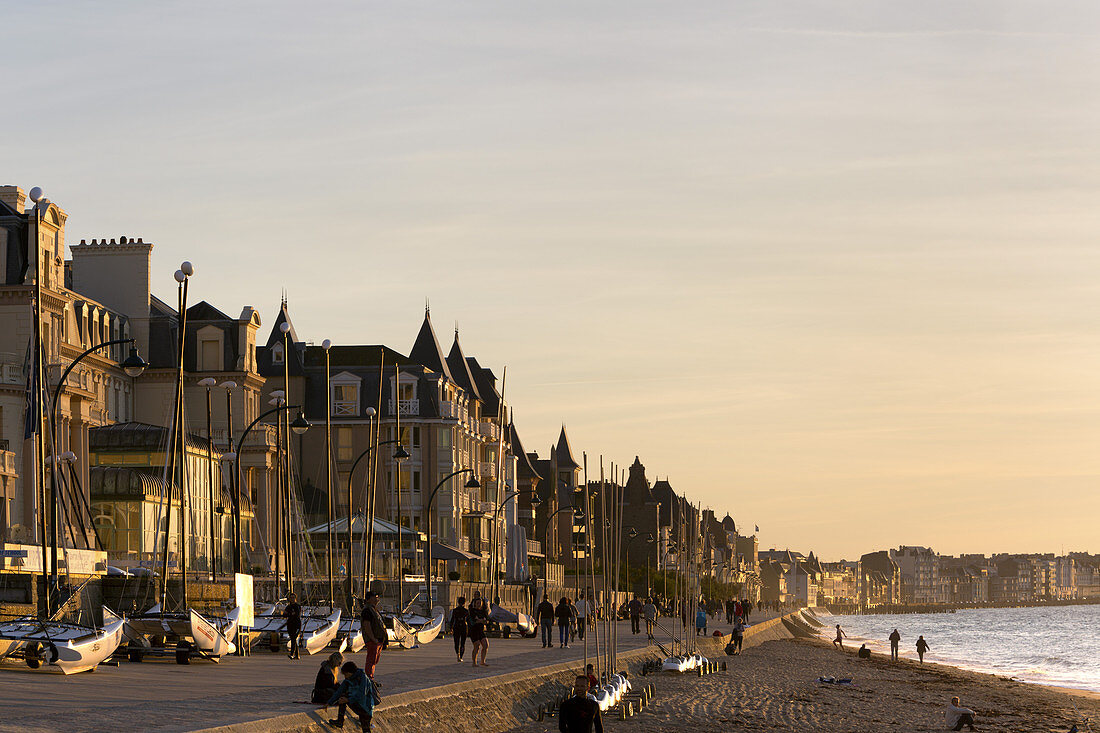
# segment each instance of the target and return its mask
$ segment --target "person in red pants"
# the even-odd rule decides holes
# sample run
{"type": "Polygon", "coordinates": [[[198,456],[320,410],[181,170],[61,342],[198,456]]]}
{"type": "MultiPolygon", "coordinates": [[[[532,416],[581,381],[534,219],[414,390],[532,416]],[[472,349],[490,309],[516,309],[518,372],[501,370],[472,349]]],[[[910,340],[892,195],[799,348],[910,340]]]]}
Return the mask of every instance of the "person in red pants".
{"type": "Polygon", "coordinates": [[[381,653],[388,643],[388,639],[385,626],[378,609],[380,597],[376,592],[368,591],[366,595],[363,610],[360,617],[361,627],[365,643],[366,658],[364,664],[365,674],[373,680],[376,667],[380,660],[381,653]]]}

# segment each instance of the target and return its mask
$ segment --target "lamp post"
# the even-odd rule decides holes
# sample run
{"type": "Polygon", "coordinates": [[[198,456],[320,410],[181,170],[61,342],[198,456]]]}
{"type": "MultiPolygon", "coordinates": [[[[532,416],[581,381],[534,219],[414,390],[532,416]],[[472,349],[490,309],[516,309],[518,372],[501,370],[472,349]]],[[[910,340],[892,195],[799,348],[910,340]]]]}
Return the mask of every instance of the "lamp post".
{"type": "Polygon", "coordinates": [[[646,597],[650,597],[652,592],[650,576],[650,557],[651,549],[655,542],[654,535],[648,534],[646,541],[648,546],[646,556],[646,597]]]}
{"type": "MultiPolygon", "coordinates": [[[[553,518],[558,514],[569,509],[574,512],[574,518],[578,520],[583,520],[585,516],[583,512],[570,505],[566,505],[549,514],[545,523],[543,532],[544,538],[544,559],[546,556],[546,552],[548,548],[548,539],[549,531],[553,518]]],[[[548,568],[544,568],[544,600],[548,591],[548,568]]]]}
{"type": "Polygon", "coordinates": [[[627,535],[626,550],[626,558],[625,566],[626,574],[627,596],[631,595],[632,592],[630,574],[629,558],[631,542],[639,535],[634,527],[630,527],[627,535]]]}
{"type": "MultiPolygon", "coordinates": [[[[396,439],[381,441],[375,445],[370,446],[355,459],[348,476],[349,518],[348,538],[349,546],[349,567],[346,591],[348,599],[348,610],[351,611],[352,597],[351,577],[353,577],[351,559],[351,504],[353,477],[355,471],[361,460],[369,458],[376,447],[383,445],[399,443],[396,439]]],[[[365,504],[370,504],[372,511],[369,518],[364,505],[364,535],[370,530],[370,536],[373,537],[373,504],[370,496],[365,504]]],[[[365,547],[366,556],[364,570],[369,574],[370,559],[373,553],[373,547],[365,547]]],[[[368,415],[373,418],[375,412],[373,408],[368,408],[368,415]]],[[[368,489],[372,477],[368,475],[368,489]]],[[[363,542],[367,542],[365,536],[363,542]]]]}
{"type": "Polygon", "coordinates": [[[214,551],[215,545],[215,510],[214,463],[214,446],[212,430],[212,388],[217,385],[217,380],[211,377],[207,377],[198,382],[198,386],[206,387],[206,405],[208,452],[208,491],[209,509],[208,556],[211,581],[216,581],[216,567],[214,551]]]}
{"type": "MultiPolygon", "coordinates": [[[[542,502],[534,490],[518,490],[509,493],[500,503],[494,511],[492,517],[492,527],[495,527],[500,513],[509,500],[515,497],[528,494],[532,495],[531,505],[534,509],[542,502]]],[[[499,589],[498,578],[499,573],[494,572],[492,591],[494,601],[496,600],[499,589]]],[[[477,483],[475,478],[470,481],[476,485],[467,484],[467,488],[479,488],[481,484],[477,483]]]]}
{"type": "Polygon", "coordinates": [[[465,488],[472,489],[477,489],[481,486],[474,473],[473,469],[465,468],[451,473],[441,479],[429,496],[426,507],[427,539],[425,574],[427,596],[426,603],[427,612],[425,616],[430,618],[432,607],[432,587],[431,583],[432,569],[432,552],[431,548],[432,540],[432,506],[437,492],[451,479],[464,473],[470,473],[472,477],[465,483],[465,488]]]}
{"type": "MultiPolygon", "coordinates": [[[[237,386],[234,381],[226,380],[218,386],[226,391],[226,408],[227,442],[229,458],[223,455],[223,459],[235,464],[236,455],[234,451],[233,430],[232,392],[237,386]]],[[[236,473],[225,470],[223,474],[231,502],[235,501],[239,505],[240,501],[239,478],[236,473]]],[[[239,542],[239,538],[237,535],[238,527],[235,522],[231,528],[233,537],[239,542]]],[[[218,555],[223,555],[224,543],[224,538],[219,549],[218,555]]],[[[240,572],[239,568],[234,572],[240,572]]]]}
{"type": "MultiPolygon", "coordinates": [[[[240,459],[244,441],[253,428],[264,418],[280,412],[296,409],[298,406],[282,404],[282,399],[276,399],[280,404],[260,414],[246,427],[237,443],[237,448],[234,454],[235,474],[240,477],[240,459]]],[[[241,533],[240,498],[240,486],[238,482],[237,491],[233,496],[235,501],[234,514],[235,531],[234,536],[234,573],[240,573],[243,562],[242,553],[243,545],[241,533]]],[[[278,555],[276,555],[276,587],[279,583],[278,574],[278,555]]]]}
{"type": "MultiPolygon", "coordinates": [[[[334,554],[335,550],[334,545],[335,500],[333,493],[332,472],[331,431],[332,397],[330,353],[331,343],[330,339],[324,339],[321,345],[325,356],[325,388],[326,392],[325,425],[325,474],[328,516],[327,535],[327,568],[330,604],[335,605],[334,554]]],[[[349,534],[351,508],[349,502],[349,534]]],[[[352,611],[349,605],[348,612],[352,611]]],[[[350,569],[347,576],[350,577],[350,569]]]]}
{"type": "MultiPolygon", "coordinates": [[[[133,338],[106,341],[84,351],[71,362],[62,373],[51,397],[50,411],[51,445],[51,455],[57,455],[57,411],[60,394],[66,383],[67,378],[77,364],[93,353],[110,346],[136,343],[133,338]]],[[[56,587],[57,577],[56,540],[57,536],[58,471],[57,462],[53,460],[51,471],[51,534],[55,542],[54,551],[49,554],[49,567],[52,585],[56,587]]],[[[132,347],[129,355],[121,364],[124,372],[133,379],[141,375],[148,365],[138,354],[137,349],[132,347]]],[[[52,599],[48,603],[48,611],[52,611],[52,599]]]]}

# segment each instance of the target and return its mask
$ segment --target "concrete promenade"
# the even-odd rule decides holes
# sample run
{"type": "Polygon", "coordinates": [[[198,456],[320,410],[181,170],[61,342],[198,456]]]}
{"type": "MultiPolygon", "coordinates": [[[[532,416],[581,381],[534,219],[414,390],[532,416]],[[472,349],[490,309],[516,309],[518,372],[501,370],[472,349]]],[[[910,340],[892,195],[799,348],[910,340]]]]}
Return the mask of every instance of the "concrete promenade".
{"type": "MultiPolygon", "coordinates": [[[[190,731],[314,711],[318,706],[305,704],[324,653],[295,662],[282,655],[259,649],[252,657],[224,659],[221,663],[197,662],[187,666],[176,665],[172,659],[148,660],[139,664],[122,661],[118,667],[102,666],[95,672],[65,677],[55,673],[29,670],[21,661],[0,664],[0,731],[72,731],[135,730],[190,731]]],[[[384,704],[396,695],[477,679],[491,686],[493,677],[570,662],[580,668],[584,647],[578,638],[569,649],[543,649],[538,639],[490,639],[488,667],[471,668],[469,647],[464,665],[456,663],[452,641],[448,636],[415,650],[386,650],[375,677],[383,686],[384,704]]],[[[618,622],[619,650],[623,652],[646,647],[646,635],[631,635],[629,622],[618,622]]],[[[670,631],[679,619],[661,619],[662,625],[670,631]]],[[[773,616],[754,612],[754,624],[773,616]]],[[[656,640],[666,644],[668,634],[660,633],[656,640]]],[[[723,623],[709,630],[730,631],[723,623]]],[[[361,664],[362,653],[350,658],[361,664]]]]}

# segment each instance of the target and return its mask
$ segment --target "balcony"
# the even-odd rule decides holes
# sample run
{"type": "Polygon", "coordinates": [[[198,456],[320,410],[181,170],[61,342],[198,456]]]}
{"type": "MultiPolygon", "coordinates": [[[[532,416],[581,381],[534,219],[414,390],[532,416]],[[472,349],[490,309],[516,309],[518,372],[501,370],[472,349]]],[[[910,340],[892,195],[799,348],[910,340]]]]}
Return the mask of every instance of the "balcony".
{"type": "Polygon", "coordinates": [[[359,414],[359,404],[355,401],[334,401],[332,404],[332,417],[357,417],[359,414]]]}
{"type": "Polygon", "coordinates": [[[541,541],[528,539],[526,542],[528,555],[533,555],[542,556],[542,545],[541,541]]]}
{"type": "Polygon", "coordinates": [[[25,384],[22,363],[6,362],[0,362],[0,384],[21,385],[25,384]]]}
{"type": "MultiPolygon", "coordinates": [[[[417,399],[399,400],[400,415],[408,415],[417,416],[420,412],[420,401],[417,399]]],[[[388,404],[388,408],[391,415],[395,413],[395,405],[394,400],[389,400],[388,404]]]]}
{"type": "Polygon", "coordinates": [[[487,478],[495,478],[497,473],[496,465],[492,462],[484,461],[480,465],[480,475],[487,478]]]}
{"type": "Polygon", "coordinates": [[[440,404],[440,416],[445,419],[462,419],[461,411],[457,403],[452,401],[442,401],[440,404]]]}
{"type": "MultiPolygon", "coordinates": [[[[16,467],[15,453],[5,449],[0,451],[0,476],[16,477],[18,474],[16,467]]],[[[2,441],[5,443],[4,448],[6,448],[6,441],[2,441]]]]}
{"type": "Polygon", "coordinates": [[[482,421],[479,426],[479,434],[487,439],[491,441],[500,439],[500,431],[499,426],[492,422],[488,421],[482,421]]]}

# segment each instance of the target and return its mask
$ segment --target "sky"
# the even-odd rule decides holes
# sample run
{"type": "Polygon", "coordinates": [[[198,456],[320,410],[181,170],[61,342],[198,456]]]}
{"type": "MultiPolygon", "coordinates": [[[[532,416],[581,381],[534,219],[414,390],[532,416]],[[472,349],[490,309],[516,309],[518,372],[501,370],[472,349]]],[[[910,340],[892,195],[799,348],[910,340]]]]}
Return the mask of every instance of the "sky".
{"type": "Polygon", "coordinates": [[[667,477],[677,491],[759,533],[761,547],[791,548],[833,559],[903,544],[929,545],[941,553],[1100,551],[1100,247],[1100,6],[1090,2],[632,2],[26,3],[5,9],[5,116],[0,128],[0,183],[39,187],[69,214],[67,240],[125,236],[152,241],[154,290],[172,298],[172,273],[185,258],[195,264],[190,293],[233,315],[252,304],[270,325],[285,288],[298,335],[315,342],[383,343],[408,353],[430,298],[433,322],[445,350],[457,322],[464,350],[501,374],[525,447],[545,454],[564,422],[576,453],[626,466],[639,456],[651,480],[667,477]]]}

